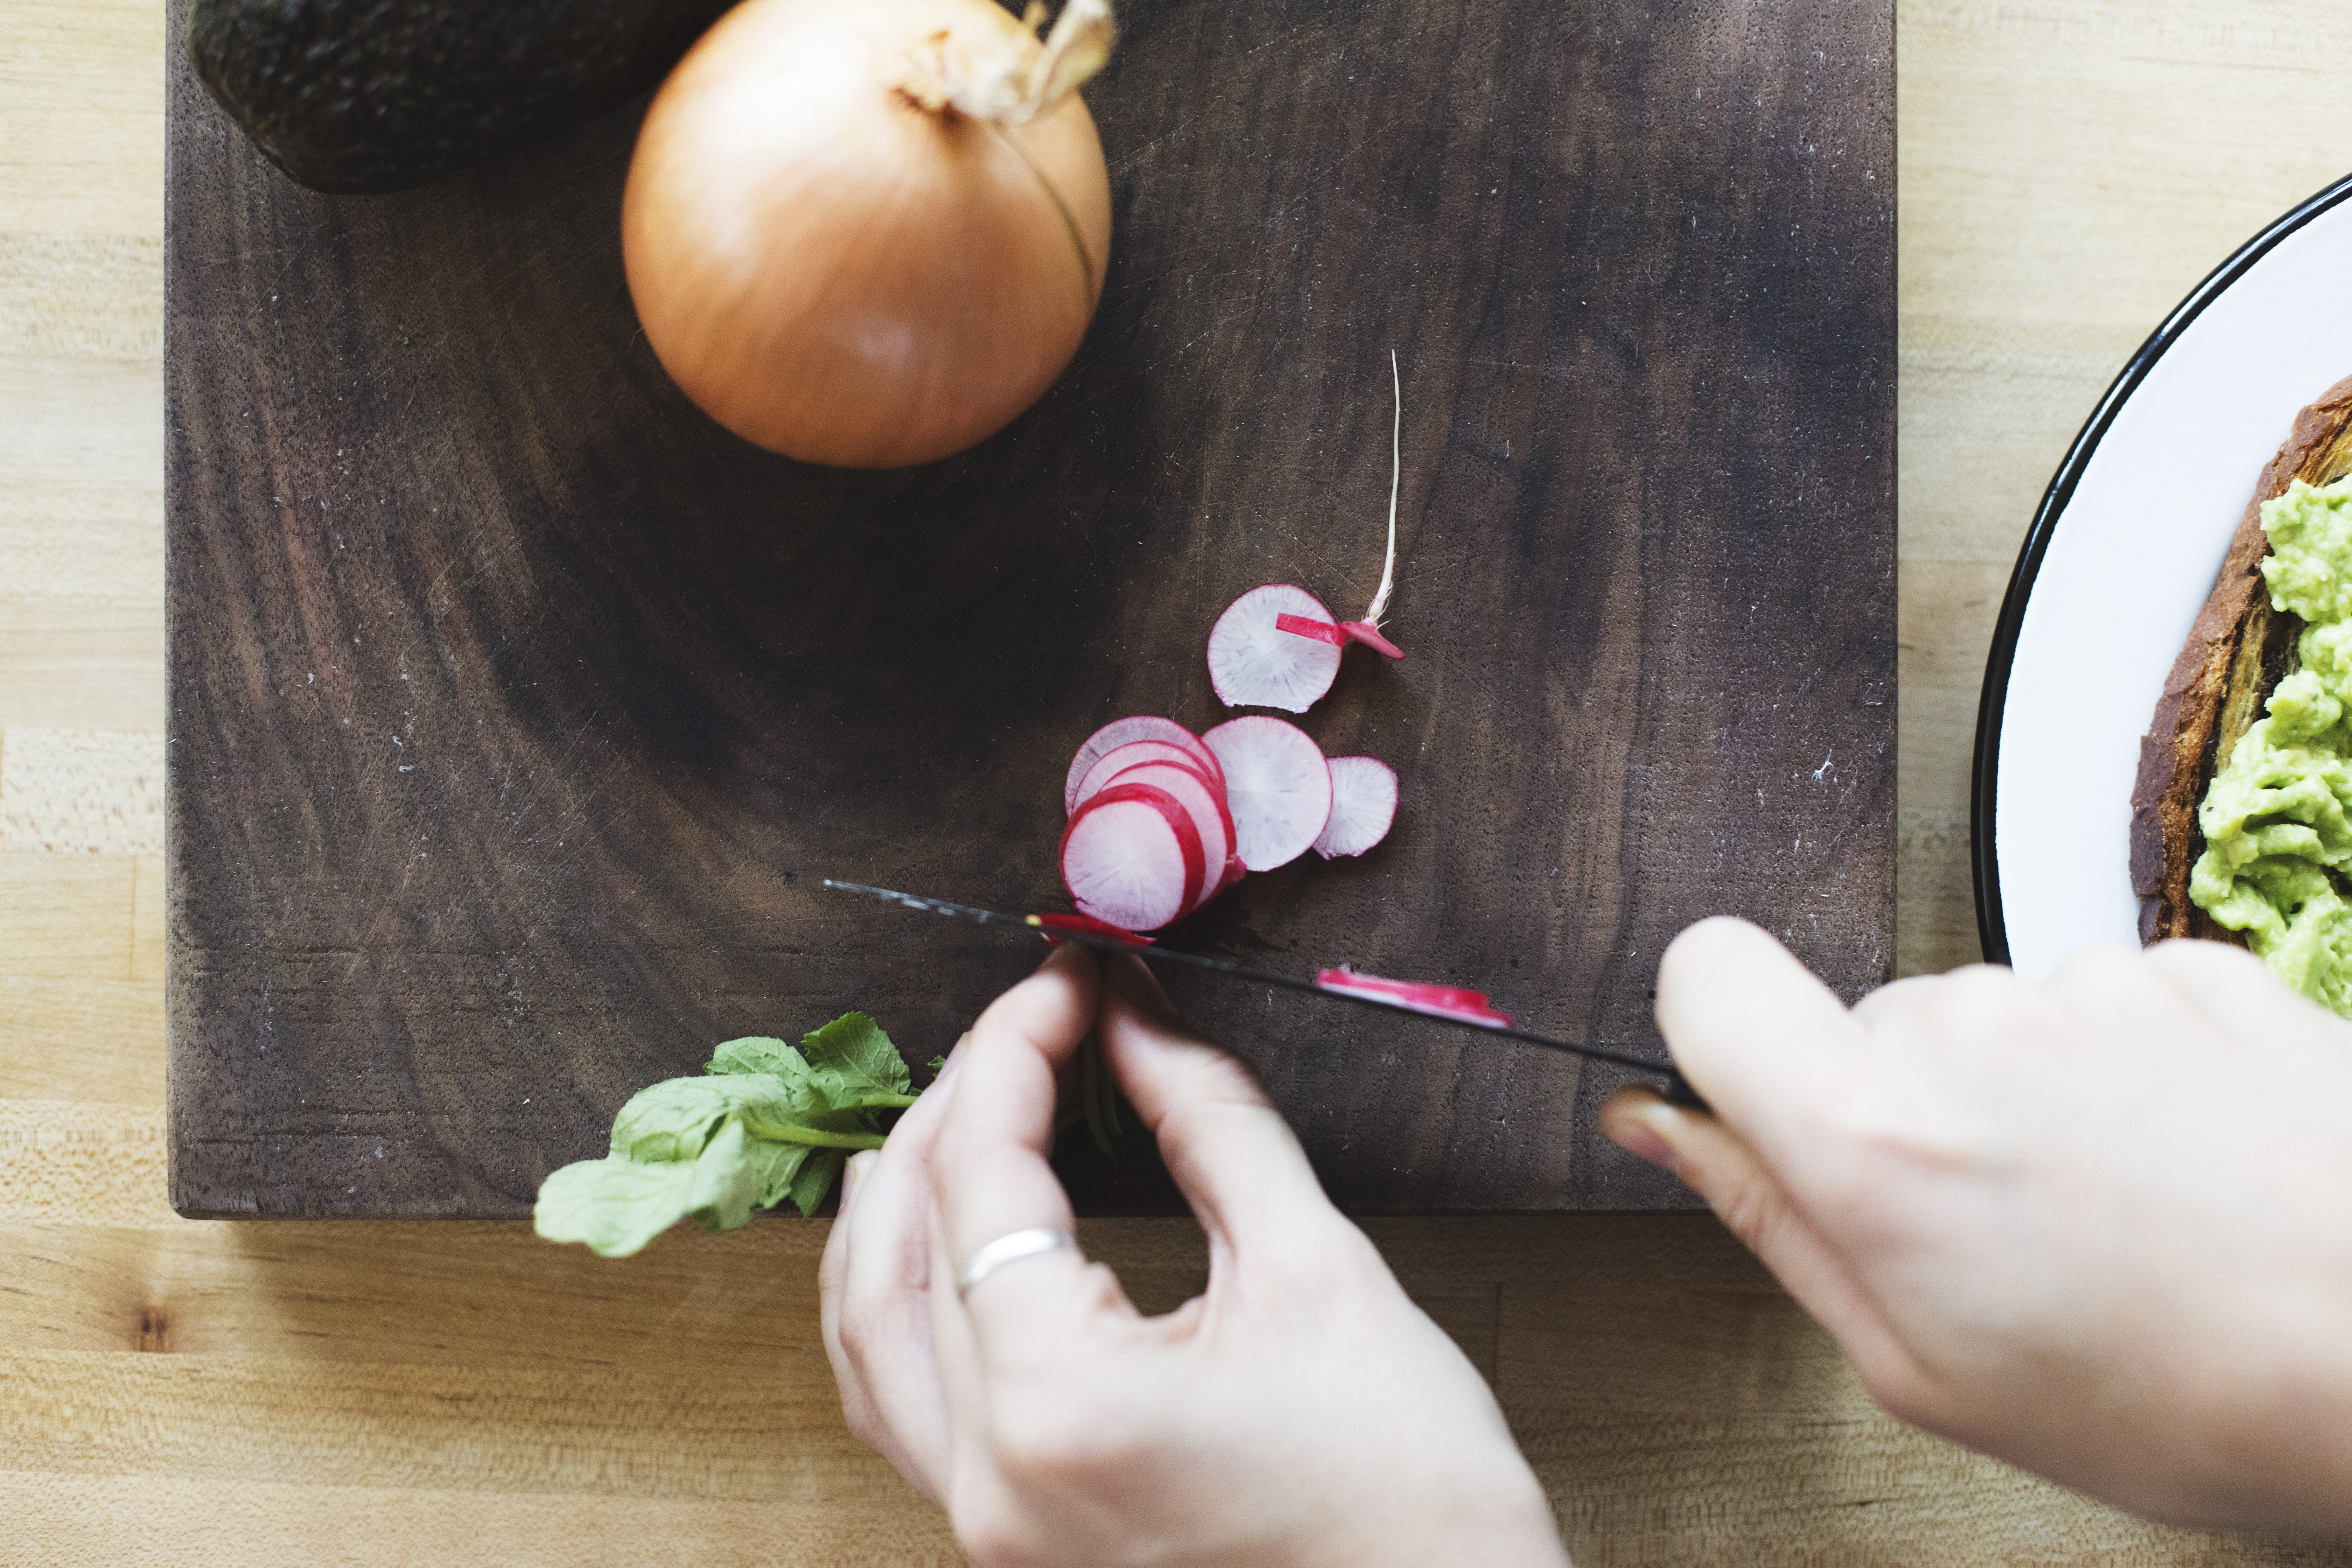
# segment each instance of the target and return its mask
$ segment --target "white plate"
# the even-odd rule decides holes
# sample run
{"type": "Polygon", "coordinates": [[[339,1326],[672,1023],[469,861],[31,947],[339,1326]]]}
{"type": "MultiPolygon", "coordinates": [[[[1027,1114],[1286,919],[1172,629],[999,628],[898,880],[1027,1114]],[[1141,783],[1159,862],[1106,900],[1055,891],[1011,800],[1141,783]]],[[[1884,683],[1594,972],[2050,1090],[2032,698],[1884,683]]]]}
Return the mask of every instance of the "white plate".
{"type": "Polygon", "coordinates": [[[2021,555],[1996,629],[1979,718],[1972,808],[1972,845],[1979,927],[1988,957],[2033,979],[2046,974],[2070,952],[2093,943],[2136,948],[2138,904],[2127,875],[2129,805],[2139,747],[2165,677],[2206,596],[2261,469],[2282,443],[2295,412],[2352,369],[2352,182],[2344,180],[2279,219],[2200,285],[2136,354],[2102,401],[2053,479],[2021,555]]]}

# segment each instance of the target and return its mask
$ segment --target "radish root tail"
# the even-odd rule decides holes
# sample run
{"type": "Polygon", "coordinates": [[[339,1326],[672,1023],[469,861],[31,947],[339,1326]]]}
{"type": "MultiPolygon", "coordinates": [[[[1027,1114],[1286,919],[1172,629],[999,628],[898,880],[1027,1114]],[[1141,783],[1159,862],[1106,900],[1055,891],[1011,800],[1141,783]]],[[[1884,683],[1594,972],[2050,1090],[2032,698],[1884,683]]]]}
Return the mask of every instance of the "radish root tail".
{"type": "Polygon", "coordinates": [[[1396,522],[1401,471],[1401,438],[1402,407],[1401,381],[1396,352],[1391,350],[1391,362],[1394,412],[1392,426],[1392,458],[1391,493],[1389,510],[1386,552],[1382,575],[1376,595],[1362,619],[1377,630],[1392,592],[1396,548],[1396,522]]]}

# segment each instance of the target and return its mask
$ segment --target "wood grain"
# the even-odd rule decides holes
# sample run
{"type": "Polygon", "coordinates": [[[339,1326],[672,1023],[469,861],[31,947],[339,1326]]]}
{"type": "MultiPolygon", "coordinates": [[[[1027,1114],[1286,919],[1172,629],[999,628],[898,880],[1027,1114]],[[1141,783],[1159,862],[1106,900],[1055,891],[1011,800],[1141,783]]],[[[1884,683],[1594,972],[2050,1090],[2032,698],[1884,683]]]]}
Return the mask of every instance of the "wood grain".
{"type": "Polygon", "coordinates": [[[161,857],[163,850],[163,738],[148,731],[51,730],[12,725],[5,752],[0,752],[0,850],[32,850],[161,857]]]}
{"type": "MultiPolygon", "coordinates": [[[[733,1237],[671,1237],[618,1271],[533,1242],[520,1226],[199,1224],[171,1215],[153,1155],[104,1205],[71,1207],[63,1163],[42,1160],[50,1220],[0,1208],[0,1560],[12,1564],[580,1564],[655,1547],[710,1565],[791,1561],[898,1567],[960,1562],[940,1516],[872,1460],[831,1469],[821,1490],[740,1499],[699,1436],[682,1457],[709,1472],[682,1497],[558,1487],[565,1433],[511,1421],[488,1443],[466,1413],[509,1400],[509,1372],[560,1372],[556,1391],[586,1399],[604,1366],[646,1370],[650,1340],[674,1342],[662,1366],[719,1384],[762,1360],[774,1387],[814,1387],[824,1376],[801,1325],[813,1230],[767,1225],[733,1237]],[[38,1364],[43,1413],[94,1432],[136,1428],[147,1382],[118,1365],[218,1356],[226,1387],[278,1365],[306,1373],[260,1478],[224,1483],[204,1470],[239,1411],[166,1409],[149,1440],[116,1444],[93,1463],[30,1427],[15,1376],[38,1364]],[[320,1370],[373,1387],[375,1364],[445,1369],[440,1439],[482,1458],[479,1484],[422,1486],[389,1463],[403,1440],[320,1370]],[[354,1486],[326,1479],[380,1451],[388,1462],[354,1486]]],[[[1906,973],[1974,957],[1965,845],[1966,739],[1993,605],[2035,499],[2089,405],[2149,323],[2260,224],[2339,174],[2344,40],[2335,4],[1908,0],[1899,8],[1902,205],[1901,963],[1906,973]]],[[[1376,1222],[1385,1255],[1489,1371],[1584,1563],[2270,1564],[2345,1563],[2342,1551],[2264,1538],[2218,1538],[2146,1526],[1874,1415],[1816,1332],[1701,1220],[1663,1216],[1376,1222]]],[[[0,1094],[131,1148],[161,1149],[163,986],[138,957],[161,946],[160,879],[125,857],[0,856],[0,1094]]],[[[157,5],[0,2],[0,237],[144,236],[160,275],[163,31],[157,5]]],[[[0,608],[148,605],[153,635],[127,665],[103,641],[27,623],[0,670],[0,766],[10,723],[162,731],[161,464],[148,425],[90,404],[70,416],[134,457],[89,485],[19,486],[0,462],[0,608]],[[93,710],[128,692],[150,716],[130,725],[69,713],[79,680],[93,710]]],[[[1173,1222],[1132,1222],[1088,1245],[1149,1287],[1179,1291],[1193,1237],[1173,1222]]],[[[677,1437],[649,1425],[613,1434],[619,1474],[680,1474],[677,1437]]],[[[45,286],[50,297],[103,300],[123,279],[100,264],[45,286]]],[[[47,331],[39,357],[86,351],[121,334],[98,321],[47,331]]],[[[0,380],[0,430],[36,412],[37,374],[0,380]]],[[[814,1426],[792,1440],[812,1459],[841,1453],[839,1434],[814,1426]]],[[[41,1121],[13,1106],[5,1124],[40,1139],[41,1121]]]]}
{"type": "MultiPolygon", "coordinates": [[[[1766,923],[1849,997],[1893,974],[1892,14],[1820,0],[1719,9],[1469,0],[1445,5],[1200,1],[1139,9],[1095,93],[1121,235],[1096,325],[1064,380],[1000,437],[935,467],[870,476],[794,466],[730,438],[686,404],[645,349],[620,279],[613,218],[632,131],[626,117],[423,191],[362,201],[318,197],[286,183],[175,73],[169,326],[174,1195],[189,1214],[488,1216],[522,1212],[549,1169],[598,1151],[623,1100],[743,1033],[793,1033],[863,1006],[925,1061],[1031,960],[999,939],[824,891],[827,875],[1010,908],[1053,908],[1062,760],[1101,721],[1129,711],[1214,721],[1198,651],[1214,609],[1256,582],[1300,575],[1339,605],[1371,597],[1390,414],[1380,371],[1401,350],[1407,397],[1395,667],[1360,658],[1305,725],[1329,752],[1379,754],[1401,771],[1403,825],[1370,856],[1257,876],[1175,933],[1186,945],[1291,971],[1329,963],[1484,983],[1538,1031],[1657,1055],[1649,977],[1665,941],[1699,913],[1730,909],[1766,923]]],[[[1401,1022],[1266,1008],[1243,987],[1178,985],[1179,1000],[1256,1065],[1342,1205],[1359,1212],[1686,1205],[1686,1192],[1592,1131],[1613,1076],[1401,1022]]],[[[1137,1213],[1172,1202],[1146,1149],[1065,1166],[1082,1209],[1137,1213]]]]}

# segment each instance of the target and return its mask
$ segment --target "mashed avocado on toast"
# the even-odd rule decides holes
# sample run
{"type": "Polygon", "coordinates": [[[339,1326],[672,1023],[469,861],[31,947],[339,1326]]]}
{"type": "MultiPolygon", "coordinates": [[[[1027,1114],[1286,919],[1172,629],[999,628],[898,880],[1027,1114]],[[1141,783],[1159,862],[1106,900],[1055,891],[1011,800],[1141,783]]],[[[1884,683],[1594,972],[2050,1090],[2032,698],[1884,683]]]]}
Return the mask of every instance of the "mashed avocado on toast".
{"type": "Polygon", "coordinates": [[[2352,479],[2318,489],[2299,479],[2260,509],[2271,552],[2260,567],[2273,609],[2292,614],[2305,623],[2295,643],[2297,666],[2272,690],[2263,718],[2249,728],[2214,775],[2197,815],[2206,846],[2189,875],[2189,897],[2220,925],[2242,932],[2248,945],[2282,981],[2341,1015],[2352,1016],[2352,479]]]}

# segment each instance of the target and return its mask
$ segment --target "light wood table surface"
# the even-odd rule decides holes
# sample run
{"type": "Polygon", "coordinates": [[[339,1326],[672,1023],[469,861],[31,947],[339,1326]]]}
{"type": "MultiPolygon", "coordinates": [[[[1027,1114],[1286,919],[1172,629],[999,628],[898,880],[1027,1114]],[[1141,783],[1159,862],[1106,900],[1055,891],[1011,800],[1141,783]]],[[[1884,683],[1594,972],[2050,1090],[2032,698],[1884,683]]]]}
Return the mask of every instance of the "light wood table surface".
{"type": "MultiPolygon", "coordinates": [[[[164,35],[160,0],[0,0],[0,1563],[944,1563],[959,1560],[943,1519],[843,1431],[817,1335],[813,1273],[824,1226],[775,1222],[730,1237],[676,1234],[626,1264],[538,1244],[522,1225],[239,1225],[180,1221],[163,1203],[161,814],[164,747],[161,349],[164,35]]],[[[1976,956],[1967,858],[1967,762],[1985,643],[2023,527],[2068,440],[2132,348],[2194,281],[2270,218],[2345,172],[2347,42],[2340,0],[1906,0],[1899,5],[1901,575],[1900,966],[1918,973],[1976,956]]],[[[1878,1415],[1832,1346],[1705,1215],[1384,1222],[1370,1227],[1409,1286],[1493,1379],[1582,1563],[2336,1563],[2343,1553],[2287,1541],[2190,1535],[2141,1524],[1878,1415]]],[[[1087,1235],[1148,1304],[1173,1305],[1201,1277],[1198,1235],[1173,1223],[1111,1223],[1087,1235]]]]}

